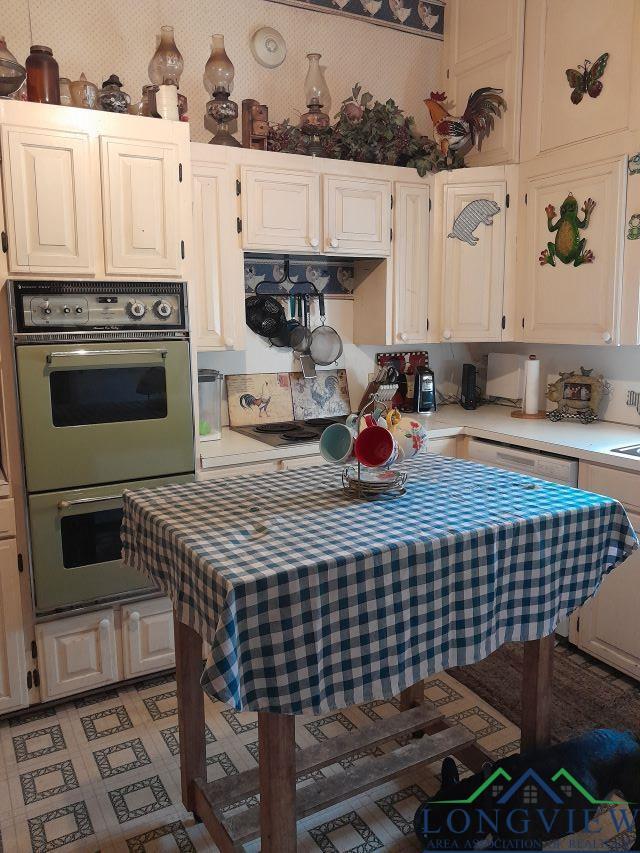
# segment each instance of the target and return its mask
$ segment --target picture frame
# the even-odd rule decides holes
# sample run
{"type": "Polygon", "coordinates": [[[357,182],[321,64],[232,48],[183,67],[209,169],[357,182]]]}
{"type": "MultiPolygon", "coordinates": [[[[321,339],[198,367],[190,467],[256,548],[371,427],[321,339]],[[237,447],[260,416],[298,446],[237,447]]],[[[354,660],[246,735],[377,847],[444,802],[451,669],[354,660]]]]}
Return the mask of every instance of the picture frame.
{"type": "Polygon", "coordinates": [[[593,375],[593,370],[586,370],[582,367],[580,372],[562,372],[559,379],[549,384],[546,395],[548,400],[557,404],[557,408],[547,413],[547,417],[552,421],[569,420],[578,420],[583,423],[590,423],[598,419],[602,398],[607,387],[603,375],[593,375]]]}

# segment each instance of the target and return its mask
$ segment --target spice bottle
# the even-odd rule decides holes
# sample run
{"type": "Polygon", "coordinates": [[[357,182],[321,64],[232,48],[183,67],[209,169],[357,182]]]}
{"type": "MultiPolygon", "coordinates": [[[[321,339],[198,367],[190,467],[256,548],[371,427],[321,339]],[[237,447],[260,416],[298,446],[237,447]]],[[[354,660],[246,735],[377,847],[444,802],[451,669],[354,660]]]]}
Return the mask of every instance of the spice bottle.
{"type": "Polygon", "coordinates": [[[40,45],[32,45],[25,65],[27,81],[27,97],[30,102],[53,104],[60,104],[59,73],[58,62],[53,58],[51,47],[40,45]]]}

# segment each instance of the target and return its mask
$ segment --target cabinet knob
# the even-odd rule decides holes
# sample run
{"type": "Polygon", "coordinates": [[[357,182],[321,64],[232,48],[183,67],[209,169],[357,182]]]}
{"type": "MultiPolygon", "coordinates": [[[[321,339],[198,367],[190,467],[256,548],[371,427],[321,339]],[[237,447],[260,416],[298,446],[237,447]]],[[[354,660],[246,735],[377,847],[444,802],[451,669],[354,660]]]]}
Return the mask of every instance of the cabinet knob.
{"type": "Polygon", "coordinates": [[[139,626],[140,620],[140,614],[137,610],[130,613],[129,618],[131,625],[131,629],[137,630],[139,626]]]}
{"type": "Polygon", "coordinates": [[[446,329],[442,331],[442,336],[445,340],[449,340],[452,338],[452,334],[451,330],[447,329],[446,329]]]}
{"type": "Polygon", "coordinates": [[[316,237],[314,237],[309,239],[309,245],[314,248],[317,248],[319,245],[319,239],[316,237]]]}
{"type": "Polygon", "coordinates": [[[233,338],[229,337],[228,337],[224,339],[225,348],[226,347],[230,349],[233,348],[235,342],[233,338]]]}
{"type": "Polygon", "coordinates": [[[100,620],[98,627],[100,636],[100,641],[106,643],[108,642],[111,622],[106,617],[100,620]]]}
{"type": "Polygon", "coordinates": [[[339,241],[335,238],[331,238],[329,242],[330,247],[335,249],[339,247],[339,241]]]}
{"type": "Polygon", "coordinates": [[[405,342],[408,340],[408,336],[407,333],[403,332],[401,333],[399,333],[398,337],[401,341],[405,342]]]}
{"type": "Polygon", "coordinates": [[[278,460],[277,464],[276,462],[276,467],[278,471],[285,471],[286,469],[286,464],[285,460],[278,460]]]}
{"type": "Polygon", "coordinates": [[[609,331],[605,331],[602,335],[602,338],[605,343],[610,343],[612,340],[612,335],[609,331]]]}

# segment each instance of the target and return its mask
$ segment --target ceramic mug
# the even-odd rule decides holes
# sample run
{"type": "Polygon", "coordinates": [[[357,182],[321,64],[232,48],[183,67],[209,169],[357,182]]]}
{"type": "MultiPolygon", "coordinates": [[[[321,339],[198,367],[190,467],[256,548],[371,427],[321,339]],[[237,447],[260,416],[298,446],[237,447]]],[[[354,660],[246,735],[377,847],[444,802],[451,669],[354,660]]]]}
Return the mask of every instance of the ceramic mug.
{"type": "Polygon", "coordinates": [[[399,447],[399,461],[410,460],[427,447],[427,432],[423,425],[417,421],[411,418],[403,417],[393,430],[393,435],[397,442],[399,447]]]}
{"type": "Polygon", "coordinates": [[[389,430],[384,427],[376,425],[365,428],[355,440],[354,449],[356,457],[361,464],[369,468],[380,468],[393,465],[397,459],[399,451],[398,444],[389,430]]]}
{"type": "Polygon", "coordinates": [[[336,423],[329,426],[323,430],[320,440],[320,453],[326,461],[332,464],[346,464],[353,460],[354,436],[353,430],[345,424],[336,423]]]}

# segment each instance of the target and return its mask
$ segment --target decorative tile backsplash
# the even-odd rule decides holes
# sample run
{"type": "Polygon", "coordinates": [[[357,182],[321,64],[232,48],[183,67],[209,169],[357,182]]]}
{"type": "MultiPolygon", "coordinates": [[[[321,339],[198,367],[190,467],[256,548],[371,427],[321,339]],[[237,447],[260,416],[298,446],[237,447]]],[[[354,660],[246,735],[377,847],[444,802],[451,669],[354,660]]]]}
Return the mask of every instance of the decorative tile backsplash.
{"type": "Polygon", "coordinates": [[[355,270],[353,260],[313,255],[301,255],[290,258],[289,267],[289,280],[285,278],[285,262],[283,255],[256,255],[244,254],[245,289],[246,293],[253,293],[261,281],[266,283],[258,291],[263,294],[285,295],[289,294],[308,293],[313,290],[306,282],[310,282],[324,295],[348,295],[352,293],[355,285],[355,270]]]}

